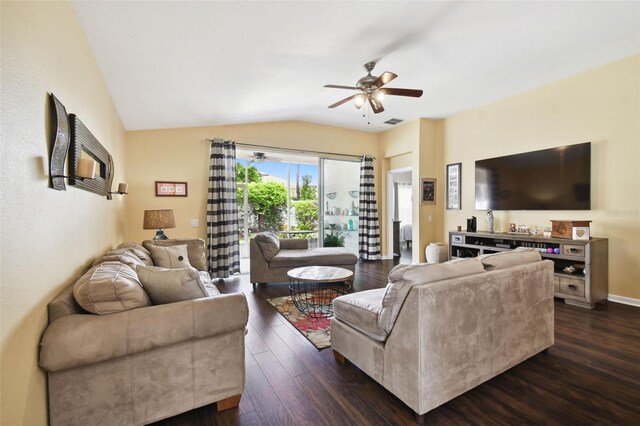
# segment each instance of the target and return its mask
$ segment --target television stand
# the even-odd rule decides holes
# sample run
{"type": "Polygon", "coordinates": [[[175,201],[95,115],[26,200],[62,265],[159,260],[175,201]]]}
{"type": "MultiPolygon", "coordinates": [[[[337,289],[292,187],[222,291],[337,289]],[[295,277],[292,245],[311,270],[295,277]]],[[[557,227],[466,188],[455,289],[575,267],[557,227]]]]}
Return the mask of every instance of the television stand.
{"type": "Polygon", "coordinates": [[[608,239],[600,238],[592,238],[588,240],[575,240],[516,234],[502,233],[451,231],[449,235],[449,258],[474,257],[480,255],[512,250],[518,247],[526,247],[538,249],[543,259],[548,259],[554,261],[554,296],[563,299],[568,304],[591,309],[599,302],[606,300],[608,296],[608,239]],[[568,272],[564,269],[572,266],[576,268],[574,272],[568,272]],[[552,249],[552,254],[547,250],[552,249]]]}

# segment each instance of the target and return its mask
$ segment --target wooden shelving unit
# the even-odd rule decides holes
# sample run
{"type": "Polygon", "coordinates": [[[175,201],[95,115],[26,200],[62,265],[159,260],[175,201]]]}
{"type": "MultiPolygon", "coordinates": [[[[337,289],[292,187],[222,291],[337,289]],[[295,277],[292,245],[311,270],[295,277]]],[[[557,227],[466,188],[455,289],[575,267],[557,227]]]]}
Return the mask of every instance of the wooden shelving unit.
{"type": "Polygon", "coordinates": [[[516,234],[502,233],[464,232],[452,231],[449,234],[449,258],[469,257],[512,250],[518,247],[526,247],[538,249],[543,259],[549,259],[554,262],[555,288],[555,297],[564,299],[565,303],[592,309],[595,304],[606,299],[608,295],[608,239],[598,238],[592,238],[588,240],[573,240],[516,234]],[[564,268],[573,266],[577,269],[574,273],[563,272],[564,268]],[[548,248],[556,249],[557,253],[547,253],[548,248]]]}

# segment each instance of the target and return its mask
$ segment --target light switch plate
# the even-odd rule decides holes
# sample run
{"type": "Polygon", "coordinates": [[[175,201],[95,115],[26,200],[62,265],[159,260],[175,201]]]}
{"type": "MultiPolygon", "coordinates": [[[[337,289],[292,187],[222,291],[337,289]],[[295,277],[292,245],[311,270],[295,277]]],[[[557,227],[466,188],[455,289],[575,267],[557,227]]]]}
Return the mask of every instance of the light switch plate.
{"type": "Polygon", "coordinates": [[[191,219],[191,227],[199,227],[199,219],[191,219]]]}

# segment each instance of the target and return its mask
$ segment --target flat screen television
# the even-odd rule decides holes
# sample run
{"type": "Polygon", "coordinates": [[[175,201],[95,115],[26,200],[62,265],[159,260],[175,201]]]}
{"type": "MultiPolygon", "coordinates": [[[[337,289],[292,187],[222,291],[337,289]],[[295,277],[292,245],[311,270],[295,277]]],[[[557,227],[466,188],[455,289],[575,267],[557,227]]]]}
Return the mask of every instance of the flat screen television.
{"type": "Polygon", "coordinates": [[[475,162],[475,209],[482,210],[590,210],[591,142],[578,144],[482,160],[475,162]]]}

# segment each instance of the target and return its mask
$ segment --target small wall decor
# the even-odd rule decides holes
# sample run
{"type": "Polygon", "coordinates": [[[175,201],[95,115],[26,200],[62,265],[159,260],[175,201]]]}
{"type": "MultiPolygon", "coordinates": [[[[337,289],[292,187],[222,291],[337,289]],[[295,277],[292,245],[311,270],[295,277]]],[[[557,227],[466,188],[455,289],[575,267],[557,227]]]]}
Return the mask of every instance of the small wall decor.
{"type": "Polygon", "coordinates": [[[188,194],[187,189],[187,182],[155,181],[155,196],[176,196],[187,197],[188,194]]]}
{"type": "Polygon", "coordinates": [[[436,204],[436,183],[437,179],[433,178],[421,178],[421,204],[436,204]]]}
{"type": "Polygon", "coordinates": [[[455,163],[447,165],[447,187],[446,191],[447,203],[446,209],[450,210],[461,210],[461,163],[455,163]]]}
{"type": "Polygon", "coordinates": [[[54,132],[50,154],[50,175],[51,187],[54,189],[64,191],[66,190],[64,165],[69,147],[70,139],[69,122],[66,110],[62,103],[51,93],[50,96],[52,112],[52,116],[55,117],[54,132]]]}

